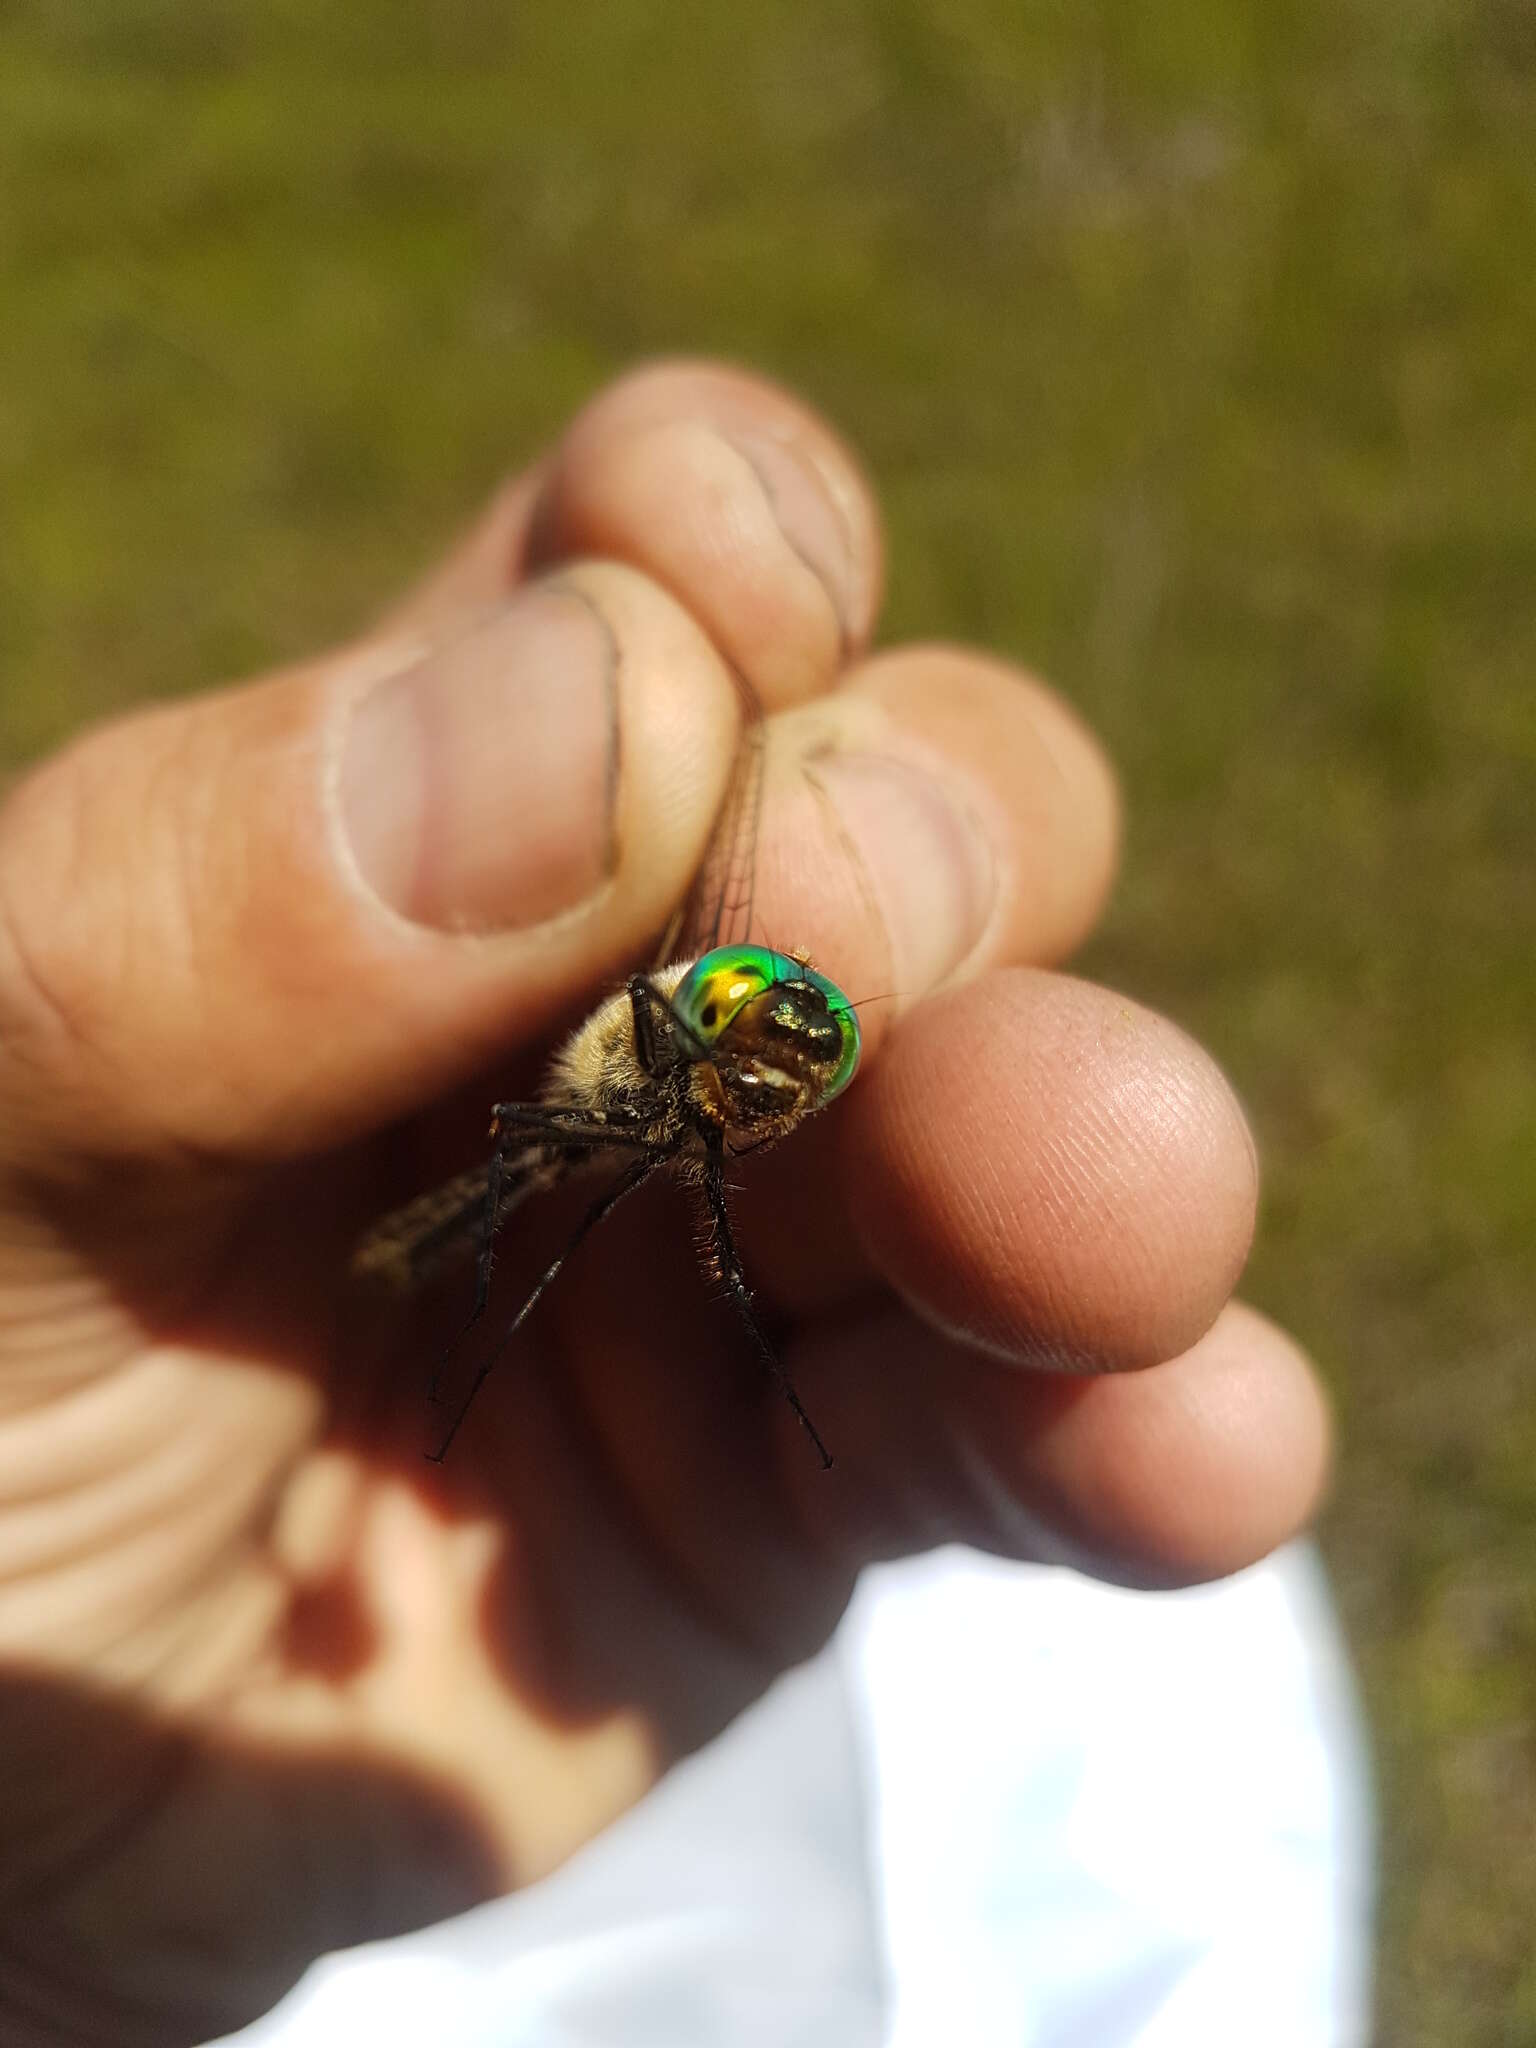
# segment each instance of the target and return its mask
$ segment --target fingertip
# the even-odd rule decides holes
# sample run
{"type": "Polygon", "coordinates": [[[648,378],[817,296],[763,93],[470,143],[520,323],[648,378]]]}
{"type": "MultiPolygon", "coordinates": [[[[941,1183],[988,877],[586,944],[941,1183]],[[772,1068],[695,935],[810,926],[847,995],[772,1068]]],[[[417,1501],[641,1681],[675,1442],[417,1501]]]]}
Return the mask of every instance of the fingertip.
{"type": "Polygon", "coordinates": [[[820,1540],[861,1561],[958,1538],[999,1553],[1070,1566],[1107,1580],[1152,1590],[1204,1582],[1249,1567],[1305,1528],[1322,1502],[1331,1465],[1329,1409],[1313,1369],[1292,1339],[1253,1309],[1233,1302],[1188,1350],[1142,1372],[1075,1377],[996,1361],[902,1310],[813,1321],[790,1356],[797,1383],[847,1470],[843,1484],[831,1494],[817,1489],[792,1455],[791,1432],[783,1431],[786,1483],[820,1540]]]}
{"type": "Polygon", "coordinates": [[[1245,1264],[1256,1212],[1256,1159],[1240,1108],[1215,1062],[1168,1021],[1088,982],[1013,968],[939,995],[904,1018],[849,1109],[849,1205],[863,1245],[893,1286],[928,1319],[1003,1358],[1080,1370],[1115,1371],[1151,1364],[1186,1349],[1214,1322],[1245,1264]]]}
{"type": "Polygon", "coordinates": [[[820,418],[770,381],[717,363],[666,361],[643,366],[605,389],[578,415],[551,458],[532,516],[528,558],[541,567],[581,554],[627,561],[671,592],[704,626],[722,652],[751,682],[770,709],[827,689],[846,657],[867,642],[877,610],[882,574],[879,526],[872,495],[844,444],[820,418]]]}
{"type": "Polygon", "coordinates": [[[1024,1490],[1053,1526],[1104,1574],[1146,1587],[1205,1582],[1247,1567],[1288,1541],[1312,1521],[1327,1491],[1332,1455],[1332,1419],[1319,1381],[1302,1351],[1286,1333],[1249,1306],[1233,1302],[1205,1335],[1180,1356],[1146,1372],[1058,1387],[1027,1383],[1001,1397],[1012,1404],[1024,1490]]]}

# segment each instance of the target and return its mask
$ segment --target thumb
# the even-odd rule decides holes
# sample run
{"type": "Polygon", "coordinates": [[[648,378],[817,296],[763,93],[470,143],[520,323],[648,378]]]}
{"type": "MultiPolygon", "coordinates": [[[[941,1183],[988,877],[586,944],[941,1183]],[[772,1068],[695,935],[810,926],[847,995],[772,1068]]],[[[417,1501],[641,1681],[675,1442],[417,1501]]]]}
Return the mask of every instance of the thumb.
{"type": "Polygon", "coordinates": [[[370,644],[249,685],[141,713],[91,733],[20,783],[0,814],[0,1143],[32,1164],[60,1154],[276,1158],[347,1139],[426,1099],[552,1017],[661,928],[700,856],[730,768],[739,714],[733,679],[686,611],[649,580],[617,564],[587,563],[525,588],[445,642],[370,644]]]}

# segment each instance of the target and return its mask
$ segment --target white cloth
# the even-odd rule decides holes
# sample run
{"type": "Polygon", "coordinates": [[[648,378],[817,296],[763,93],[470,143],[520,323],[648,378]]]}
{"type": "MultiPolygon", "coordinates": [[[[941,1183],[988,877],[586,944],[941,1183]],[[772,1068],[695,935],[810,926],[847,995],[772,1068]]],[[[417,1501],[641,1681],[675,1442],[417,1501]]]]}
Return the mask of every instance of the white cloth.
{"type": "Polygon", "coordinates": [[[834,1641],[549,1880],[440,1926],[322,1959],[272,2014],[229,2040],[228,2048],[420,2048],[1005,2048],[1354,2048],[1368,2039],[1371,1832],[1366,1767],[1349,1677],[1316,1556],[1299,1545],[1219,1585],[1175,1594],[1128,1594],[1056,1568],[1017,1566],[956,1549],[867,1572],[834,1641]]]}

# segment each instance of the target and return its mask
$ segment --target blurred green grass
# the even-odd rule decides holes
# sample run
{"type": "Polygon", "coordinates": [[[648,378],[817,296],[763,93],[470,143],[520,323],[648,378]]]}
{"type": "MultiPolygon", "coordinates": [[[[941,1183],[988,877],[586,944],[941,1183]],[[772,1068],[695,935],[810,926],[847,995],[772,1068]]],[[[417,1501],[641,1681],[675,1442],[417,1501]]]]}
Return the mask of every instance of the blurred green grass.
{"type": "Polygon", "coordinates": [[[604,375],[655,350],[721,351],[776,371],[820,402],[864,450],[885,494],[892,537],[890,631],[986,638],[1056,677],[1104,733],[1123,767],[1131,814],[1124,885],[1087,969],[1167,1009],[1217,1049],[1251,1104],[1267,1158],[1268,1200],[1249,1290],[1309,1343],[1336,1393],[1345,1448],[1325,1535],[1376,1727],[1385,1818],[1381,2040],[1393,2044],[1536,2043],[1536,1070],[1536,614],[1536,17],[1526,0],[1042,0],[874,0],[826,8],[556,7],[124,0],[106,11],[27,0],[0,10],[0,755],[16,763],[112,706],[253,669],[351,630],[604,375]]]}

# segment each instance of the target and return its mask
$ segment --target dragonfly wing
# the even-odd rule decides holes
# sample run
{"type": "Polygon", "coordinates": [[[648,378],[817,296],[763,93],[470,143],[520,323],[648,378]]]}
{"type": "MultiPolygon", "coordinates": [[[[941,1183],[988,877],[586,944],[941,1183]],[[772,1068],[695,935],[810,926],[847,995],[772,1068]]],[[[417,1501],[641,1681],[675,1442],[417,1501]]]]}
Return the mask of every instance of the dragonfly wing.
{"type": "Polygon", "coordinates": [[[739,672],[733,671],[742,711],[742,727],[729,784],[700,867],[685,902],[669,926],[653,967],[659,968],[675,961],[693,959],[719,946],[746,943],[751,933],[758,837],[763,800],[767,731],[762,705],[751,685],[739,672]]]}
{"type": "MultiPolygon", "coordinates": [[[[402,1293],[417,1288],[439,1272],[480,1249],[487,1196],[487,1165],[463,1172],[385,1216],[371,1228],[352,1256],[352,1272],[381,1281],[402,1293]]],[[[570,1170],[571,1158],[539,1144],[504,1158],[496,1219],[496,1229],[530,1195],[555,1185],[570,1170]]]]}

